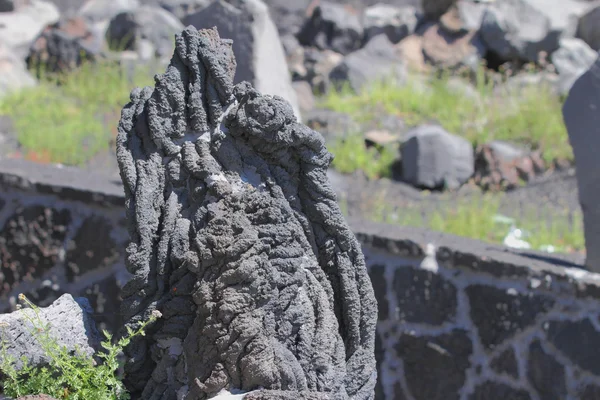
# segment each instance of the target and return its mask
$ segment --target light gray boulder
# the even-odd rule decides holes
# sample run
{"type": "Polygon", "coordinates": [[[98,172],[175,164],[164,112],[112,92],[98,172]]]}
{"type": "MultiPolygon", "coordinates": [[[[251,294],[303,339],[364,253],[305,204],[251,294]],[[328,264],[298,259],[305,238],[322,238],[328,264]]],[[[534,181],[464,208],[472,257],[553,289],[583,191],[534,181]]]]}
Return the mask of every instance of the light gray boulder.
{"type": "Polygon", "coordinates": [[[154,0],[149,3],[157,5],[163,8],[171,13],[181,20],[192,13],[197,12],[201,10],[210,5],[212,0],[154,0]]]}
{"type": "Polygon", "coordinates": [[[599,156],[600,152],[600,58],[597,58],[594,64],[582,75],[577,79],[570,91],[562,110],[564,121],[568,131],[569,141],[573,149],[576,167],[576,176],[578,185],[579,199],[583,213],[584,232],[586,245],[586,264],[589,269],[595,272],[600,272],[600,176],[600,160],[599,156]]]}
{"type": "Polygon", "coordinates": [[[399,83],[405,82],[407,75],[407,67],[394,46],[389,40],[386,35],[379,35],[368,42],[364,48],[346,56],[343,61],[330,72],[330,80],[338,86],[347,82],[353,90],[358,92],[367,85],[379,80],[393,80],[399,83]]]}
{"type": "Polygon", "coordinates": [[[413,7],[398,7],[387,4],[380,3],[373,6],[366,8],[363,15],[363,21],[365,33],[365,41],[369,41],[372,38],[380,34],[384,33],[392,43],[397,43],[406,37],[414,33],[419,21],[417,10],[413,7]]]}
{"type": "Polygon", "coordinates": [[[432,189],[442,188],[455,189],[467,181],[474,174],[474,151],[470,142],[463,138],[449,133],[439,125],[423,125],[413,129],[407,133],[407,139],[401,146],[402,179],[407,182],[417,187],[422,187],[432,189]]]}
{"type": "Polygon", "coordinates": [[[533,6],[526,0],[503,0],[494,2],[486,8],[483,14],[480,30],[480,36],[487,47],[498,55],[502,60],[513,61],[518,60],[526,62],[533,62],[538,61],[540,52],[544,52],[549,55],[558,49],[561,30],[554,27],[549,17],[537,8],[533,6]]]}
{"type": "Polygon", "coordinates": [[[39,0],[32,0],[23,6],[11,12],[4,12],[0,13],[0,42],[12,49],[19,58],[24,59],[27,55],[31,44],[47,25],[55,23],[59,20],[60,16],[58,8],[51,2],[39,0]]]}
{"type": "Polygon", "coordinates": [[[170,57],[175,46],[174,41],[175,35],[185,28],[178,18],[163,8],[154,6],[142,6],[134,10],[125,11],[114,16],[109,23],[106,33],[106,40],[112,50],[132,50],[141,53],[145,46],[150,46],[151,48],[144,57],[153,56],[159,58],[170,57]]]}
{"type": "Polygon", "coordinates": [[[132,11],[140,7],[140,0],[88,0],[81,6],[77,12],[77,15],[83,17],[90,25],[95,34],[101,37],[104,37],[111,19],[115,16],[123,12],[132,11]]]}
{"type": "Polygon", "coordinates": [[[597,57],[597,52],[590,48],[583,40],[576,38],[566,38],[560,40],[560,48],[552,54],[551,61],[559,75],[559,79],[557,85],[557,89],[560,94],[567,94],[577,78],[587,70],[593,64],[597,57]]]}
{"type": "Polygon", "coordinates": [[[184,18],[183,22],[186,27],[190,25],[198,29],[209,29],[216,26],[222,38],[233,39],[233,49],[238,65],[234,82],[248,81],[263,94],[276,95],[280,96],[291,104],[297,117],[301,117],[296,95],[292,86],[284,52],[277,29],[271,18],[266,4],[260,0],[238,0],[235,5],[222,0],[217,0],[207,7],[184,18]]]}
{"type": "Polygon", "coordinates": [[[13,50],[0,42],[0,99],[2,97],[11,91],[34,86],[37,82],[28,71],[24,62],[15,54],[13,50]]]}
{"type": "Polygon", "coordinates": [[[26,308],[7,314],[0,314],[0,339],[5,340],[5,348],[9,356],[15,360],[15,369],[21,369],[23,365],[21,358],[24,356],[30,366],[35,366],[47,364],[49,360],[38,339],[34,333],[34,328],[41,324],[48,325],[49,336],[56,341],[59,346],[65,346],[71,352],[78,352],[92,357],[99,348],[101,338],[91,314],[93,311],[87,299],[83,298],[74,299],[70,294],[64,294],[46,308],[40,308],[37,316],[33,309],[26,308]],[[35,326],[31,321],[35,321],[35,326]]]}

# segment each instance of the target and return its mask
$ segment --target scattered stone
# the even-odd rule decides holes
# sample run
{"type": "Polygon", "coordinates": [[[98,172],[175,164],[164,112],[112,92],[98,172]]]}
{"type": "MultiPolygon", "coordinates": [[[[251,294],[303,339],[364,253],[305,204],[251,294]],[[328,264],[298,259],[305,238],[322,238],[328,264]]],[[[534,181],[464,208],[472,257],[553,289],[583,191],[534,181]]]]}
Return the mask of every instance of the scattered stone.
{"type": "Polygon", "coordinates": [[[540,341],[536,340],[529,346],[529,355],[527,367],[529,381],[538,394],[540,399],[549,400],[561,400],[568,397],[565,373],[565,367],[557,361],[555,357],[544,350],[540,341]]]}
{"type": "Polygon", "coordinates": [[[552,54],[551,61],[559,75],[558,88],[558,92],[563,95],[567,95],[575,81],[586,71],[591,67],[598,56],[597,52],[591,49],[583,40],[576,38],[564,38],[560,40],[560,48],[552,54]]]}
{"type": "Polygon", "coordinates": [[[428,72],[430,68],[427,64],[423,52],[423,37],[419,35],[412,35],[399,42],[396,46],[397,52],[407,65],[409,70],[418,73],[428,72]]]}
{"type": "Polygon", "coordinates": [[[299,119],[300,113],[295,92],[292,86],[284,52],[277,30],[269,15],[268,8],[262,0],[248,0],[240,3],[236,6],[223,0],[218,0],[202,10],[186,17],[183,22],[185,26],[191,25],[198,29],[207,29],[216,27],[223,38],[233,40],[233,49],[238,65],[235,77],[234,83],[246,81],[252,83],[260,93],[280,96],[289,102],[294,109],[295,114],[299,119]]]}
{"type": "MultiPolygon", "coordinates": [[[[481,24],[485,10],[489,5],[485,2],[476,2],[469,0],[458,0],[453,7],[452,6],[448,13],[452,13],[456,12],[455,16],[460,20],[460,31],[464,32],[468,32],[480,29],[481,24]]],[[[449,27],[445,21],[440,21],[445,27],[447,30],[449,27]]]]}
{"type": "Polygon", "coordinates": [[[37,70],[38,76],[48,72],[53,73],[66,73],[80,66],[87,61],[94,61],[101,55],[103,40],[91,30],[86,21],[81,17],[73,17],[71,18],[64,18],[55,24],[46,27],[30,47],[29,54],[26,60],[29,68],[37,70]]]}
{"type": "Polygon", "coordinates": [[[508,399],[513,400],[532,400],[532,398],[526,390],[514,388],[504,383],[500,383],[491,381],[487,381],[475,387],[474,392],[467,398],[470,400],[504,400],[508,399]]]}
{"type": "Polygon", "coordinates": [[[15,10],[15,7],[14,0],[0,0],[0,12],[11,12],[15,10]]]}
{"type": "Polygon", "coordinates": [[[600,174],[589,173],[598,169],[598,155],[600,151],[600,114],[598,110],[600,106],[600,58],[597,58],[594,64],[582,75],[577,79],[570,91],[562,110],[564,120],[568,133],[570,146],[572,146],[576,165],[576,175],[579,192],[579,200],[583,213],[584,233],[586,245],[586,265],[591,271],[600,272],[600,204],[597,200],[600,195],[600,174]]]}
{"type": "Polygon", "coordinates": [[[541,51],[550,56],[559,46],[559,38],[562,31],[553,29],[550,19],[543,12],[529,4],[527,0],[504,0],[494,2],[487,7],[483,15],[480,31],[481,38],[487,47],[491,50],[501,59],[505,61],[512,61],[519,60],[525,62],[538,62],[541,51]]]}
{"type": "Polygon", "coordinates": [[[486,190],[500,190],[513,189],[519,186],[521,180],[528,182],[532,180],[535,176],[544,171],[544,162],[538,152],[530,152],[501,141],[494,141],[487,144],[479,145],[475,151],[475,169],[474,182],[486,190]]]}
{"type": "Polygon", "coordinates": [[[29,51],[30,45],[46,26],[57,22],[60,17],[59,11],[55,5],[49,2],[40,0],[30,0],[27,4],[12,12],[0,13],[0,42],[15,52],[15,55],[21,59],[25,59],[29,51]]]}
{"type": "Polygon", "coordinates": [[[296,94],[298,101],[299,108],[302,115],[304,115],[314,109],[316,102],[315,96],[314,96],[311,85],[306,81],[294,81],[292,85],[296,94]]]}
{"type": "Polygon", "coordinates": [[[103,23],[107,26],[109,21],[115,16],[123,12],[133,11],[141,6],[139,0],[87,0],[80,8],[77,14],[83,17],[93,24],[103,23]]]}
{"type": "Polygon", "coordinates": [[[407,140],[401,145],[402,175],[403,180],[417,187],[423,187],[431,189],[443,188],[456,189],[464,183],[474,174],[474,157],[472,145],[465,139],[447,132],[439,125],[423,125],[413,129],[407,133],[407,140]]]}
{"type": "Polygon", "coordinates": [[[454,69],[463,66],[468,66],[475,71],[479,65],[481,60],[485,54],[486,49],[479,37],[476,31],[464,33],[450,34],[445,31],[440,24],[433,24],[422,34],[423,40],[422,44],[425,60],[437,67],[444,69],[454,69]]]}
{"type": "Polygon", "coordinates": [[[305,46],[314,46],[321,50],[329,49],[345,55],[362,48],[364,33],[363,27],[360,21],[358,12],[350,6],[332,3],[327,1],[321,1],[314,9],[310,18],[307,20],[298,34],[298,38],[301,44],[305,46]]]}
{"type": "Polygon", "coordinates": [[[481,342],[485,349],[489,351],[508,340],[536,322],[537,318],[551,309],[554,304],[553,299],[530,293],[525,294],[513,293],[509,290],[497,288],[485,285],[472,285],[464,289],[469,299],[471,319],[477,328],[481,342]]]}
{"type": "Polygon", "coordinates": [[[200,11],[210,5],[212,0],[156,0],[155,3],[177,17],[180,20],[182,20],[189,15],[194,13],[200,11]]]}
{"type": "Polygon", "coordinates": [[[48,325],[49,336],[56,341],[59,346],[66,346],[69,351],[73,353],[78,350],[91,357],[99,347],[101,339],[100,335],[96,328],[92,315],[92,309],[87,299],[83,298],[74,299],[70,294],[64,294],[48,307],[40,308],[37,316],[31,308],[26,308],[7,314],[0,314],[0,330],[4,340],[6,353],[16,361],[14,365],[17,370],[23,367],[22,357],[26,358],[28,365],[34,367],[48,364],[49,360],[39,341],[32,332],[35,328],[30,319],[36,320],[36,324],[48,325]],[[38,317],[41,322],[37,322],[38,317]]]}
{"type": "Polygon", "coordinates": [[[337,112],[330,110],[317,108],[310,111],[304,116],[304,120],[307,126],[314,130],[315,130],[322,134],[328,143],[337,138],[343,137],[350,134],[355,134],[360,132],[360,127],[349,114],[337,112]]]}
{"type": "Polygon", "coordinates": [[[551,321],[548,325],[546,335],[547,338],[554,347],[576,365],[584,370],[588,371],[597,376],[600,375],[600,366],[597,362],[600,352],[600,334],[589,319],[587,318],[577,321],[551,321]]]}
{"type": "Polygon", "coordinates": [[[153,58],[160,58],[170,57],[174,48],[174,35],[180,32],[184,29],[183,25],[174,15],[162,8],[154,6],[142,6],[134,10],[121,12],[111,19],[106,32],[106,40],[110,48],[116,51],[131,50],[141,53],[144,45],[149,45],[149,48],[142,57],[142,59],[153,58]]]}
{"type": "Polygon", "coordinates": [[[289,71],[291,74],[293,80],[306,80],[307,78],[308,71],[305,65],[305,48],[299,44],[295,36],[287,34],[281,37],[281,41],[284,51],[289,71]]]}
{"type": "Polygon", "coordinates": [[[36,82],[35,80],[27,70],[25,63],[9,48],[0,42],[0,98],[1,98],[11,91],[18,90],[23,88],[35,86],[36,82]]]}
{"type": "Polygon", "coordinates": [[[517,359],[515,355],[515,351],[513,347],[509,347],[509,348],[505,350],[499,355],[491,361],[490,365],[491,369],[500,374],[505,374],[514,378],[515,379],[519,379],[519,368],[517,359]]]}
{"type": "Polygon", "coordinates": [[[460,390],[464,385],[466,377],[466,370],[471,367],[469,359],[472,352],[472,343],[466,331],[455,329],[449,333],[441,334],[437,336],[423,336],[419,337],[406,334],[401,335],[395,347],[397,355],[402,359],[404,367],[404,374],[409,391],[415,399],[424,400],[458,400],[460,390]]]}
{"type": "Polygon", "coordinates": [[[393,285],[397,300],[399,324],[404,324],[405,322],[416,323],[438,326],[455,319],[457,311],[457,289],[453,284],[434,272],[408,267],[400,267],[395,270],[393,285]]]}
{"type": "Polygon", "coordinates": [[[424,14],[428,19],[433,20],[438,20],[443,14],[447,12],[450,8],[457,0],[421,0],[422,7],[424,14]]]}
{"type": "Polygon", "coordinates": [[[247,81],[233,86],[236,64],[231,41],[220,38],[216,29],[200,30],[188,26],[176,39],[176,50],[165,74],[156,76],[155,88],[135,89],[122,112],[117,143],[117,155],[126,198],[130,242],[127,249],[127,269],[135,276],[123,289],[122,312],[130,328],[156,309],[164,316],[147,336],[136,338],[126,350],[125,382],[133,397],[208,398],[231,386],[244,392],[265,388],[247,398],[276,399],[346,397],[361,400],[373,399],[376,377],[374,350],[377,305],[360,246],[344,220],[327,177],[327,169],[332,160],[321,135],[296,122],[292,107],[281,97],[260,95],[247,81]]]}
{"type": "Polygon", "coordinates": [[[403,83],[407,77],[406,65],[401,59],[394,46],[385,35],[379,35],[368,42],[364,48],[346,56],[342,62],[331,71],[330,76],[331,81],[335,84],[341,86],[348,83],[351,89],[358,92],[366,85],[379,81],[394,81],[397,83],[403,83]]]}
{"type": "Polygon", "coordinates": [[[307,17],[307,13],[311,4],[315,4],[313,0],[296,0],[292,1],[288,0],[266,0],[265,2],[269,7],[270,13],[279,31],[282,36],[287,34],[296,35],[301,28],[304,22],[307,17]]]}
{"type": "Polygon", "coordinates": [[[410,6],[402,7],[397,7],[390,5],[380,3],[365,9],[363,19],[365,34],[365,42],[380,34],[385,34],[392,43],[397,43],[415,32],[419,20],[416,9],[410,6]]]}
{"type": "Polygon", "coordinates": [[[597,6],[589,10],[579,19],[576,33],[578,38],[580,38],[588,44],[593,50],[598,51],[600,50],[600,5],[597,6]]]}
{"type": "Polygon", "coordinates": [[[306,75],[305,80],[310,82],[314,92],[323,94],[328,92],[331,88],[331,82],[330,77],[331,71],[344,61],[344,56],[331,50],[326,50],[320,51],[316,49],[307,48],[305,51],[305,65],[306,75]]]}

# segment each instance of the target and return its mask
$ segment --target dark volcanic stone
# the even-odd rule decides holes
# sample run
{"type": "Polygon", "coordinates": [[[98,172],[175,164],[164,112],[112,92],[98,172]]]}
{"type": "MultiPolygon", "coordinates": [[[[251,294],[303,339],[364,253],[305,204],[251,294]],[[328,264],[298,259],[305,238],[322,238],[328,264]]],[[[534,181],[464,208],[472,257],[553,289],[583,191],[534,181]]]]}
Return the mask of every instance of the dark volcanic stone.
{"type": "Polygon", "coordinates": [[[54,266],[58,260],[71,218],[69,210],[58,210],[38,205],[18,209],[8,220],[0,233],[0,270],[1,276],[0,295],[6,292],[16,283],[28,279],[41,277],[46,271],[54,266]]]}
{"type": "Polygon", "coordinates": [[[373,265],[370,269],[369,273],[373,286],[375,294],[378,304],[378,316],[379,320],[387,320],[389,317],[389,308],[387,296],[387,283],[385,279],[385,266],[381,265],[373,265]]]}
{"type": "Polygon", "coordinates": [[[557,361],[553,356],[545,352],[539,341],[534,341],[529,348],[528,371],[528,377],[530,382],[537,392],[542,400],[557,400],[566,399],[567,393],[565,375],[565,367],[557,361]]]}
{"type": "Polygon", "coordinates": [[[534,323],[539,315],[549,310],[555,304],[552,299],[531,294],[509,294],[506,290],[484,285],[471,285],[466,290],[470,304],[470,315],[473,322],[477,326],[481,342],[487,350],[492,349],[497,345],[512,337],[534,323]]]}
{"type": "Polygon", "coordinates": [[[435,325],[439,325],[452,320],[456,314],[457,304],[456,289],[453,284],[437,274],[429,271],[407,267],[398,267],[395,272],[393,285],[397,298],[400,320],[409,322],[424,323],[435,325]]]}
{"type": "Polygon", "coordinates": [[[469,400],[531,400],[531,397],[526,390],[513,388],[505,384],[488,381],[476,387],[473,393],[469,396],[469,400]]]}
{"type": "Polygon", "coordinates": [[[419,337],[406,334],[402,335],[395,348],[398,355],[403,360],[405,375],[409,390],[415,400],[446,400],[459,399],[458,393],[465,381],[465,373],[470,365],[469,358],[472,352],[472,346],[471,341],[464,330],[456,330],[450,333],[437,336],[419,337]]]}
{"type": "Polygon", "coordinates": [[[577,399],[582,400],[595,400],[600,399],[600,386],[590,384],[582,387],[578,389],[577,399]]]}
{"type": "MultiPolygon", "coordinates": [[[[379,333],[376,333],[375,338],[375,350],[377,373],[379,378],[381,375],[381,365],[383,361],[384,356],[384,352],[382,343],[381,338],[379,333]]],[[[375,388],[375,399],[384,399],[385,395],[382,381],[381,377],[377,381],[375,388]]]]}
{"type": "Polygon", "coordinates": [[[519,377],[519,373],[517,361],[513,347],[511,347],[504,351],[497,357],[491,361],[490,366],[495,372],[506,374],[516,379],[520,378],[519,377]]]}
{"type": "Polygon", "coordinates": [[[110,265],[118,258],[119,254],[115,242],[111,236],[112,225],[107,219],[96,216],[91,216],[85,220],[72,241],[69,243],[66,258],[67,271],[66,272],[69,282],[73,282],[78,277],[90,271],[105,267],[110,265]]]}
{"type": "Polygon", "coordinates": [[[121,302],[121,287],[114,276],[108,276],[107,278],[94,283],[83,290],[82,296],[88,299],[92,308],[94,311],[93,316],[99,329],[103,330],[105,329],[115,334],[122,324],[122,317],[120,313],[114,311],[119,309],[121,302]]]}
{"type": "Polygon", "coordinates": [[[547,336],[552,344],[575,364],[588,371],[596,375],[600,375],[600,344],[600,333],[596,330],[588,318],[580,321],[550,321],[547,336]]]}

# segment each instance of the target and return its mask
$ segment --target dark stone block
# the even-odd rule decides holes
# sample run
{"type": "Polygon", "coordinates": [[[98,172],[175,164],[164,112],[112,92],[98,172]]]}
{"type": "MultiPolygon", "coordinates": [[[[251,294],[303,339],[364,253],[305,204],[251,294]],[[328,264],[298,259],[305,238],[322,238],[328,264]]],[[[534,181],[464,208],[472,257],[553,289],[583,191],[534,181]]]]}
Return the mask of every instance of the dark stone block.
{"type": "Polygon", "coordinates": [[[4,208],[6,204],[6,201],[4,199],[0,198],[0,210],[1,212],[4,208]]]}
{"type": "Polygon", "coordinates": [[[0,233],[0,272],[3,278],[3,282],[0,286],[0,295],[7,292],[17,283],[27,279],[34,279],[40,277],[57,263],[69,225],[71,221],[71,216],[69,210],[57,210],[38,205],[34,205],[18,209],[8,220],[0,233]]]}
{"type": "Polygon", "coordinates": [[[526,294],[509,294],[506,290],[484,285],[471,285],[466,290],[470,304],[470,315],[473,322],[478,328],[479,336],[484,347],[489,350],[500,344],[534,323],[539,315],[548,311],[555,304],[552,299],[530,293],[526,294]]]}
{"type": "Polygon", "coordinates": [[[397,297],[400,320],[411,322],[439,325],[452,320],[456,316],[457,302],[457,291],[454,285],[436,273],[410,267],[398,267],[395,272],[393,287],[397,297]]]}
{"type": "Polygon", "coordinates": [[[590,320],[586,319],[578,321],[550,321],[547,336],[552,344],[578,366],[596,375],[600,375],[600,344],[600,333],[595,329],[590,320]]]}
{"type": "Polygon", "coordinates": [[[459,390],[464,384],[466,371],[470,366],[469,358],[472,352],[472,343],[465,330],[455,330],[450,333],[437,336],[423,337],[418,337],[406,334],[402,335],[396,346],[396,353],[403,359],[405,375],[409,390],[415,400],[446,400],[459,399],[459,390]]]}
{"type": "Polygon", "coordinates": [[[370,276],[373,286],[375,294],[378,304],[378,316],[379,320],[385,320],[389,319],[389,306],[387,296],[387,283],[385,279],[385,266],[379,265],[373,265],[370,269],[370,276]]]}
{"type": "Polygon", "coordinates": [[[560,400],[567,398],[567,392],[565,376],[565,367],[557,361],[553,356],[545,352],[540,342],[536,340],[529,346],[528,373],[528,377],[530,382],[541,398],[545,400],[560,400]]]}
{"type": "Polygon", "coordinates": [[[600,399],[600,386],[599,386],[592,384],[588,384],[578,389],[577,398],[577,399],[582,400],[595,400],[600,399]]]}
{"type": "Polygon", "coordinates": [[[498,373],[506,374],[516,379],[520,378],[519,377],[519,371],[517,361],[514,350],[511,346],[491,361],[490,365],[493,370],[498,373]]]}
{"type": "Polygon", "coordinates": [[[121,288],[113,275],[97,282],[84,289],[80,295],[88,299],[93,310],[93,315],[97,325],[100,330],[105,329],[112,333],[116,333],[122,325],[123,320],[122,316],[119,312],[121,301],[121,288]]]}
{"type": "Polygon", "coordinates": [[[379,332],[377,332],[375,336],[375,348],[376,364],[378,377],[377,382],[375,388],[375,400],[385,400],[385,394],[381,377],[381,365],[383,361],[384,351],[381,339],[379,332]]]}
{"type": "Polygon", "coordinates": [[[531,400],[530,394],[526,391],[522,389],[517,389],[505,384],[488,381],[476,387],[473,393],[469,396],[469,400],[531,400]]]}
{"type": "Polygon", "coordinates": [[[110,222],[105,218],[97,216],[91,216],[85,220],[72,241],[69,243],[66,258],[67,271],[66,272],[69,282],[75,281],[77,277],[82,275],[89,271],[102,268],[110,265],[118,259],[119,253],[115,242],[110,235],[113,228],[110,222]]]}

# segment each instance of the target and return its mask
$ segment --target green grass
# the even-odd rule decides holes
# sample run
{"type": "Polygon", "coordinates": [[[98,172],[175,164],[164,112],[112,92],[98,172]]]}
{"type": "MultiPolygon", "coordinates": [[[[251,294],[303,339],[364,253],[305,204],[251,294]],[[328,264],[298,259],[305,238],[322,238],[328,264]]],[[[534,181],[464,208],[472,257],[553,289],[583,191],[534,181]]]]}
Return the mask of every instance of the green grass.
{"type": "MultiPolygon", "coordinates": [[[[372,212],[368,217],[374,221],[409,226],[426,228],[432,230],[494,243],[501,244],[509,230],[510,224],[501,223],[497,221],[497,217],[502,214],[500,208],[501,200],[503,195],[498,193],[487,193],[481,196],[460,199],[457,204],[447,205],[443,208],[427,212],[416,204],[408,205],[401,208],[393,208],[386,204],[381,196],[373,205],[372,212]]],[[[527,232],[528,236],[523,239],[530,243],[533,249],[541,249],[545,246],[550,245],[555,247],[555,251],[562,252],[582,251],[585,247],[582,217],[581,212],[571,213],[567,210],[560,211],[555,208],[533,206],[513,216],[515,226],[527,232]]]]}
{"type": "Polygon", "coordinates": [[[106,338],[101,344],[105,351],[96,353],[97,359],[102,360],[98,364],[95,359],[79,351],[71,354],[65,346],[60,346],[52,336],[48,325],[44,323],[39,314],[39,309],[23,295],[19,295],[19,299],[28,309],[20,311],[22,317],[30,323],[32,333],[39,343],[49,361],[49,365],[36,367],[28,365],[26,357],[23,357],[23,367],[17,371],[14,360],[7,353],[5,340],[0,334],[0,360],[1,384],[4,395],[16,398],[28,395],[45,394],[58,399],[79,400],[123,400],[131,398],[116,373],[121,366],[118,356],[129,343],[133,337],[145,334],[145,329],[160,317],[160,313],[156,312],[136,330],[128,329],[128,335],[118,340],[115,344],[111,343],[111,336],[107,331],[103,332],[106,338]]]}
{"type": "MultiPolygon", "coordinates": [[[[476,96],[466,95],[460,90],[448,85],[449,77],[446,73],[440,76],[425,78],[426,85],[422,84],[422,79],[412,78],[405,86],[387,82],[376,82],[359,93],[353,92],[347,85],[331,91],[321,99],[321,106],[336,111],[350,114],[359,122],[376,121],[382,115],[389,114],[401,117],[410,126],[436,121],[450,132],[466,138],[475,145],[495,140],[505,140],[526,146],[532,149],[541,149],[546,161],[573,158],[561,112],[562,100],[552,93],[549,85],[531,86],[524,89],[518,94],[502,95],[494,94],[489,80],[480,72],[477,77],[476,96]]],[[[353,157],[358,158],[363,157],[338,152],[337,158],[353,157]]]]}
{"type": "Polygon", "coordinates": [[[346,137],[342,140],[337,140],[329,146],[329,151],[335,156],[331,166],[342,173],[351,173],[357,170],[362,170],[368,178],[375,179],[385,177],[389,178],[392,174],[391,166],[395,160],[398,151],[397,146],[381,147],[377,147],[373,146],[368,148],[365,146],[364,139],[361,135],[354,134],[346,137]]]}
{"type": "Polygon", "coordinates": [[[0,114],[7,115],[12,119],[17,134],[17,138],[24,150],[26,158],[44,162],[54,162],[75,165],[83,164],[100,151],[108,150],[111,142],[114,138],[121,108],[128,102],[131,87],[150,85],[153,79],[146,68],[141,68],[129,79],[123,72],[122,68],[114,63],[103,62],[98,64],[87,63],[73,72],[63,76],[47,76],[42,78],[40,84],[35,87],[13,92],[0,99],[0,114]]]}

